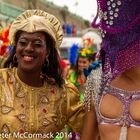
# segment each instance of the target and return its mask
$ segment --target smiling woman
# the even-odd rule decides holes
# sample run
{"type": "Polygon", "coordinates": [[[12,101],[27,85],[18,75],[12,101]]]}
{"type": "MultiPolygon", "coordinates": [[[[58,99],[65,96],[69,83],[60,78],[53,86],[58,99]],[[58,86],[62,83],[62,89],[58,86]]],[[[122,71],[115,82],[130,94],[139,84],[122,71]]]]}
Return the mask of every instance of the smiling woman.
{"type": "Polygon", "coordinates": [[[38,32],[32,33],[22,32],[17,43],[16,54],[16,56],[19,61],[18,60],[19,66],[17,67],[20,67],[22,69],[27,70],[31,72],[36,71],[38,71],[38,67],[40,70],[42,66],[46,57],[50,54],[49,53],[46,49],[47,49],[46,45],[45,34],[42,32],[38,32]]]}
{"type": "Polygon", "coordinates": [[[1,121],[0,126],[0,132],[2,133],[11,134],[9,139],[15,139],[12,134],[15,133],[23,134],[27,133],[32,134],[53,134],[47,139],[51,139],[57,135],[66,124],[70,126],[74,132],[79,133],[81,132],[82,123],[84,115],[84,111],[80,102],[79,104],[79,93],[75,87],[71,84],[65,84],[63,77],[63,72],[61,67],[60,58],[58,51],[60,45],[63,38],[63,31],[60,23],[57,18],[50,14],[46,12],[39,10],[28,10],[23,13],[17,18],[15,20],[10,28],[9,39],[14,48],[12,53],[7,60],[5,64],[5,68],[0,70],[0,106],[2,110],[0,113],[0,117],[1,121]]]}
{"type": "MultiPolygon", "coordinates": [[[[71,83],[72,83],[77,87],[80,92],[80,99],[82,103],[83,100],[83,94],[85,90],[86,82],[87,79],[84,72],[84,69],[88,69],[88,68],[93,61],[94,61],[94,57],[92,57],[96,54],[95,53],[92,47],[86,47],[84,48],[79,48],[77,51],[77,56],[76,61],[74,65],[74,68],[70,70],[69,71],[67,78],[67,80],[71,83]]],[[[70,52],[73,54],[74,54],[74,51],[70,52]]],[[[74,55],[73,56],[74,58],[74,55]]]]}

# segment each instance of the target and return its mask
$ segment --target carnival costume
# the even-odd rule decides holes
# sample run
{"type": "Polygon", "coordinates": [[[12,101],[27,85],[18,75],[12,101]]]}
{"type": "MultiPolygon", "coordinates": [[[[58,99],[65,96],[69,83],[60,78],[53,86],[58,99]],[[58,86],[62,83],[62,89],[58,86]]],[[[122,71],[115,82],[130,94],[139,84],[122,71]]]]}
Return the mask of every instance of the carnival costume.
{"type": "Polygon", "coordinates": [[[129,91],[110,86],[111,81],[119,75],[127,70],[136,66],[140,63],[140,0],[107,0],[109,1],[103,0],[97,0],[98,4],[98,12],[92,24],[93,28],[100,28],[103,39],[101,52],[102,62],[102,69],[100,68],[92,71],[87,81],[87,88],[85,94],[85,103],[90,111],[90,106],[91,94],[93,95],[95,108],[98,121],[98,124],[106,124],[117,125],[121,127],[121,130],[119,140],[127,140],[128,127],[136,127],[140,128],[140,122],[135,121],[131,116],[129,112],[129,108],[132,102],[140,99],[140,91],[129,91]],[[115,119],[107,118],[101,115],[99,107],[102,101],[103,97],[108,94],[114,96],[119,99],[122,103],[124,107],[124,111],[121,117],[115,119]],[[96,23],[98,16],[100,16],[100,22],[96,23]],[[130,8],[133,9],[134,10],[130,10],[130,8]]]}
{"type": "MultiPolygon", "coordinates": [[[[9,139],[12,140],[19,138],[20,140],[20,134],[27,134],[26,137],[27,139],[29,135],[34,134],[34,137],[30,137],[29,139],[53,139],[60,134],[61,129],[67,124],[72,128],[73,132],[80,133],[82,125],[81,121],[82,121],[84,115],[84,111],[81,104],[79,102],[79,93],[73,85],[69,84],[64,84],[62,88],[53,83],[48,79],[44,79],[44,85],[41,87],[32,87],[28,85],[21,81],[17,74],[17,68],[12,68],[0,69],[0,110],[1,108],[0,117],[1,121],[0,122],[0,133],[9,134],[9,139]],[[53,135],[48,135],[51,133],[53,135]]],[[[52,15],[40,10],[27,10],[22,14],[18,17],[16,19],[13,23],[10,30],[9,37],[11,44],[14,45],[15,43],[15,36],[16,32],[20,30],[29,32],[33,32],[40,31],[47,32],[54,40],[56,49],[59,49],[59,47],[63,38],[63,30],[61,29],[61,25],[59,21],[52,15]]]]}
{"type": "Polygon", "coordinates": [[[2,28],[0,31],[0,68],[3,68],[4,66],[4,64],[7,58],[11,52],[12,51],[12,47],[13,46],[9,45],[8,37],[9,33],[9,31],[11,24],[7,27],[9,28],[2,28]]]}
{"type": "MultiPolygon", "coordinates": [[[[81,80],[83,79],[78,78],[78,75],[77,75],[75,70],[71,70],[69,73],[68,78],[67,78],[70,83],[72,83],[77,87],[81,94],[80,95],[80,101],[81,99],[82,103],[84,98],[83,93],[85,89],[85,84],[86,86],[85,81],[81,80]]],[[[80,57],[86,58],[91,57],[93,56],[95,52],[92,47],[86,47],[88,48],[84,47],[86,48],[79,48],[77,51],[77,58],[80,57]]],[[[72,53],[73,55],[73,52],[72,53]]],[[[84,73],[84,70],[83,71],[84,73]]]]}

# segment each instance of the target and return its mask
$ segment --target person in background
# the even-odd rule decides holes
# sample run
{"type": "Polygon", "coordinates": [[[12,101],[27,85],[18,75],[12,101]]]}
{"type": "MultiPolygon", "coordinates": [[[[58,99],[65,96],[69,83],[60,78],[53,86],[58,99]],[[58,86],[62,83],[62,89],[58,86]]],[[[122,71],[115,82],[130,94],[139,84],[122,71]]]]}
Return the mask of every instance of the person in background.
{"type": "Polygon", "coordinates": [[[87,77],[90,75],[91,71],[99,68],[100,66],[101,68],[102,63],[101,65],[100,51],[99,51],[93,55],[93,59],[94,61],[90,64],[88,68],[84,68],[84,75],[87,77]]]}
{"type": "Polygon", "coordinates": [[[64,133],[60,133],[61,129],[67,124],[71,127],[73,132],[80,134],[81,132],[83,119],[84,115],[84,111],[82,105],[79,101],[79,93],[77,89],[71,84],[65,83],[62,75],[63,71],[60,62],[60,58],[58,50],[63,38],[63,31],[60,23],[58,19],[53,15],[41,10],[27,10],[24,12],[15,19],[11,26],[9,34],[9,38],[10,44],[12,44],[14,48],[4,65],[5,68],[0,70],[0,106],[1,110],[0,115],[0,132],[5,134],[9,136],[8,139],[11,140],[17,139],[13,133],[17,134],[24,136],[29,139],[52,139],[58,136],[64,137],[64,135],[70,136],[64,133]]]}
{"type": "Polygon", "coordinates": [[[131,0],[127,1],[123,0],[108,0],[110,1],[102,0],[98,1],[98,12],[92,24],[94,28],[100,27],[103,39],[102,44],[101,55],[102,63],[102,67],[92,71],[88,77],[86,90],[85,95],[85,105],[87,112],[85,119],[83,132],[81,140],[139,140],[140,138],[140,109],[139,111],[140,103],[140,0],[131,0]],[[96,23],[97,17],[98,19],[98,14],[102,16],[100,22],[96,23]]]}
{"type": "Polygon", "coordinates": [[[68,82],[72,83],[77,87],[80,92],[80,99],[82,103],[83,101],[83,93],[85,89],[86,77],[84,73],[84,69],[88,69],[89,65],[93,62],[93,56],[95,52],[94,51],[91,47],[86,47],[88,48],[79,48],[78,51],[78,55],[76,61],[76,63],[74,69],[70,71],[67,77],[68,82]]]}

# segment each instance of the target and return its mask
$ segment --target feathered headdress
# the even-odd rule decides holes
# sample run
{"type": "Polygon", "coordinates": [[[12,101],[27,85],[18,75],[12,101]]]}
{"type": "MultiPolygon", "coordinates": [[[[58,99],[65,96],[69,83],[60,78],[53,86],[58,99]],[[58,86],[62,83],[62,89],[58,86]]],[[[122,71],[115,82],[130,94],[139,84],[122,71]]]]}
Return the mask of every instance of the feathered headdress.
{"type": "Polygon", "coordinates": [[[78,49],[80,48],[78,44],[73,44],[69,49],[69,61],[71,65],[76,63],[77,58],[78,54],[78,49]]]}
{"type": "Polygon", "coordinates": [[[115,77],[120,74],[126,70],[131,68],[135,66],[140,63],[140,0],[97,0],[98,6],[98,10],[97,14],[92,23],[92,27],[96,28],[98,27],[101,31],[101,33],[103,38],[101,55],[103,64],[103,70],[108,72],[111,68],[112,76],[115,77]],[[100,17],[100,22],[96,22],[98,17],[100,17]],[[132,9],[134,10],[129,10],[132,9]]]}
{"type": "Polygon", "coordinates": [[[93,45],[93,38],[87,37],[89,38],[82,37],[83,47],[92,47],[93,45]]]}
{"type": "Polygon", "coordinates": [[[0,32],[0,56],[6,55],[5,54],[9,48],[8,46],[9,44],[8,38],[9,34],[9,30],[11,25],[9,25],[8,28],[2,28],[0,32]]]}
{"type": "Polygon", "coordinates": [[[8,45],[8,39],[9,29],[2,29],[0,33],[0,56],[4,55],[5,51],[6,52],[8,45]]]}
{"type": "Polygon", "coordinates": [[[95,52],[92,47],[87,47],[83,48],[80,48],[78,51],[78,56],[85,57],[92,57],[95,52]]]}

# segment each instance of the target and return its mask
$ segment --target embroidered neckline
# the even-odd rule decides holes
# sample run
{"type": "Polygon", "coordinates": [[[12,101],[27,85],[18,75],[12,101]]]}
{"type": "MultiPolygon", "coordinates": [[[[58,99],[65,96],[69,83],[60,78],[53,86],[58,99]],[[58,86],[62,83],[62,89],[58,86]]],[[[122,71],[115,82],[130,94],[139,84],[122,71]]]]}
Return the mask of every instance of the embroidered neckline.
{"type": "Polygon", "coordinates": [[[18,82],[25,87],[32,90],[42,90],[46,88],[47,86],[47,82],[44,80],[43,86],[39,87],[37,87],[31,86],[27,84],[20,80],[20,79],[17,73],[17,68],[14,68],[14,70],[15,76],[18,82]]]}

